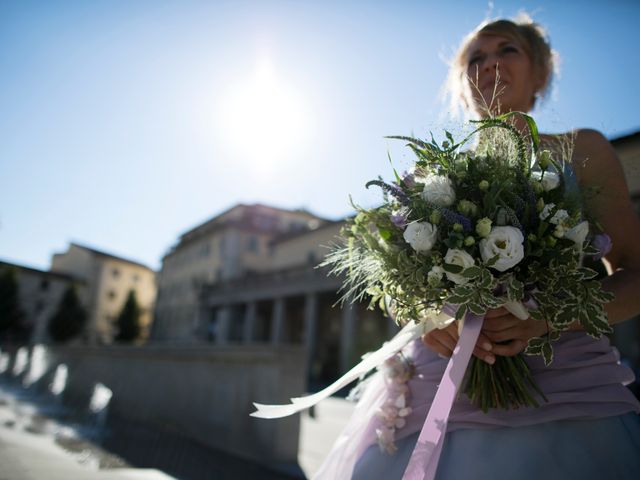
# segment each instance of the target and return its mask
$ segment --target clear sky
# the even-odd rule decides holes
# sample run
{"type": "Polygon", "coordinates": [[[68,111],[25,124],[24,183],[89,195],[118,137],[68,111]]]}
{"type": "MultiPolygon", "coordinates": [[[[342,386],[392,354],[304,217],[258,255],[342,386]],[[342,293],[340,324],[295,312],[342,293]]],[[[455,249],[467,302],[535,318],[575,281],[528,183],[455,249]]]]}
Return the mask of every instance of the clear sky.
{"type": "Polygon", "coordinates": [[[349,214],[348,194],[366,206],[377,202],[377,193],[364,191],[364,183],[380,174],[389,178],[388,150],[400,170],[410,159],[401,147],[383,139],[383,135],[436,133],[445,128],[456,129],[438,95],[446,75],[446,62],[464,34],[488,16],[512,16],[524,8],[549,30],[553,45],[562,57],[562,71],[550,98],[537,114],[542,131],[559,131],[577,127],[597,128],[611,138],[640,129],[640,61],[637,31],[640,3],[632,0],[548,1],[466,1],[292,1],[100,0],[56,1],[0,0],[0,259],[47,269],[53,252],[63,251],[70,241],[84,243],[159,268],[162,255],[186,231],[236,203],[264,203],[287,208],[304,208],[330,219],[349,214]]]}

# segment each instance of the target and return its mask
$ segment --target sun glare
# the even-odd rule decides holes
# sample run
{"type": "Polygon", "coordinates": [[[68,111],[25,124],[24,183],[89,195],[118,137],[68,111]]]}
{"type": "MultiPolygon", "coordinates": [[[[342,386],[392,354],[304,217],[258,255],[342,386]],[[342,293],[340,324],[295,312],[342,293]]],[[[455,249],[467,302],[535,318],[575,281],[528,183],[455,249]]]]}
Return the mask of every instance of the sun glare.
{"type": "Polygon", "coordinates": [[[264,168],[288,160],[304,146],[308,132],[309,116],[305,109],[303,100],[295,89],[279,78],[271,62],[264,58],[259,64],[251,78],[232,87],[225,93],[221,101],[219,123],[224,142],[232,154],[255,160],[255,165],[264,168]]]}

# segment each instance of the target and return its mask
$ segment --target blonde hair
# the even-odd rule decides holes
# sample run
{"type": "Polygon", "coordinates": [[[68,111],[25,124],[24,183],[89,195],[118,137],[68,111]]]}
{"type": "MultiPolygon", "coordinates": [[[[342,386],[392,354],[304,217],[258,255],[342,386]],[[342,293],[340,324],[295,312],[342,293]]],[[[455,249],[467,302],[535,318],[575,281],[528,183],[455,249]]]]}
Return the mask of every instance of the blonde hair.
{"type": "Polygon", "coordinates": [[[529,58],[533,66],[535,75],[541,75],[542,85],[532,100],[531,109],[535,106],[536,98],[545,98],[549,90],[554,72],[557,73],[558,59],[557,53],[552,49],[546,32],[542,26],[534,22],[527,14],[521,13],[513,20],[501,19],[483,22],[463,39],[450,65],[449,74],[445,86],[446,91],[449,95],[452,111],[456,111],[460,107],[467,111],[471,110],[472,100],[469,82],[467,77],[468,59],[468,50],[472,42],[480,35],[498,35],[517,42],[523,49],[529,58]]]}

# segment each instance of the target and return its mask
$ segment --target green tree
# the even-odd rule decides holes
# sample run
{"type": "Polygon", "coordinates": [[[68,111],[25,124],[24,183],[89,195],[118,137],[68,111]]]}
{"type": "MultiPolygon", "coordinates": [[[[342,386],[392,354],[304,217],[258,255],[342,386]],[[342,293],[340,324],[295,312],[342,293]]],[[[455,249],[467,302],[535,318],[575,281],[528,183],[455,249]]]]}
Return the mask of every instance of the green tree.
{"type": "Polygon", "coordinates": [[[79,335],[83,330],[87,320],[87,313],[80,302],[74,285],[70,285],[65,292],[58,306],[57,310],[50,319],[48,325],[48,331],[51,338],[54,342],[66,342],[79,335]]]}
{"type": "Polygon", "coordinates": [[[14,268],[7,268],[0,271],[0,337],[8,338],[13,336],[18,332],[24,329],[23,325],[24,313],[20,305],[19,294],[19,288],[17,280],[17,276],[14,268]]]}
{"type": "Polygon", "coordinates": [[[126,342],[132,342],[138,339],[141,333],[140,316],[141,312],[137,302],[136,295],[134,290],[130,290],[127,298],[121,312],[118,317],[117,322],[118,328],[117,341],[126,342]]]}

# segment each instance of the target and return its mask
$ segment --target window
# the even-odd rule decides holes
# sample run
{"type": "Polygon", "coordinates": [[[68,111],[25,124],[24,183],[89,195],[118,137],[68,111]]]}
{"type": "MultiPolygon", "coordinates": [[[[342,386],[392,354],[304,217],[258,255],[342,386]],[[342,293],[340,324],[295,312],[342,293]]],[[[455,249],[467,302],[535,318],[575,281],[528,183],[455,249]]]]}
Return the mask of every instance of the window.
{"type": "Polygon", "coordinates": [[[114,278],[118,278],[120,276],[120,272],[118,268],[113,268],[112,271],[112,275],[114,278]]]}
{"type": "Polygon", "coordinates": [[[247,251],[254,252],[258,252],[258,240],[256,236],[252,235],[247,238],[247,246],[246,244],[247,251]]]}
{"type": "Polygon", "coordinates": [[[109,300],[114,300],[116,297],[116,292],[112,290],[110,290],[107,295],[109,300]]]}
{"type": "Polygon", "coordinates": [[[42,279],[40,283],[40,290],[44,291],[48,290],[49,286],[49,280],[45,279],[42,279]]]}
{"type": "Polygon", "coordinates": [[[133,281],[134,283],[138,283],[140,279],[140,278],[138,274],[134,274],[133,277],[133,281]]]}

